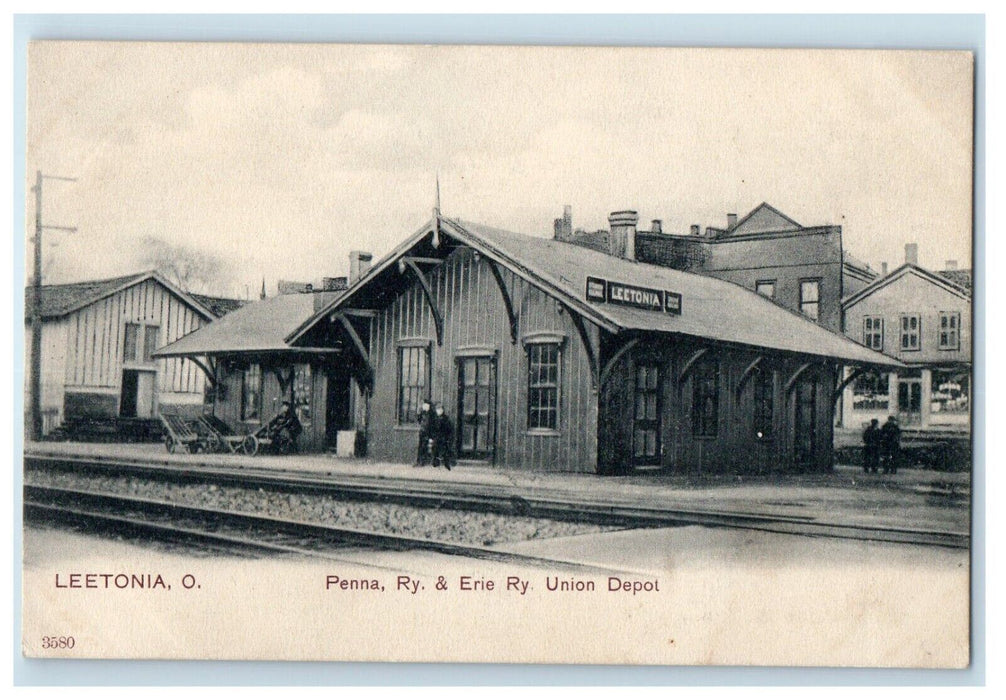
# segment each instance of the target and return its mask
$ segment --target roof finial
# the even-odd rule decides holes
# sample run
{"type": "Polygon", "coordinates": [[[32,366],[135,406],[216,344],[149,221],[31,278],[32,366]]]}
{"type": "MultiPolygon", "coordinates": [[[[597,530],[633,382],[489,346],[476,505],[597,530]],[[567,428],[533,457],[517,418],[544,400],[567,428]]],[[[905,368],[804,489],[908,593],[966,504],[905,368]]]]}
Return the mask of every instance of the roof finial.
{"type": "Polygon", "coordinates": [[[263,275],[260,296],[260,300],[262,300],[266,299],[266,288],[265,279],[263,275]]]}
{"type": "Polygon", "coordinates": [[[439,248],[440,242],[440,233],[439,229],[440,221],[440,198],[439,173],[437,170],[436,175],[436,191],[435,202],[433,210],[432,239],[432,244],[435,248],[439,248]]]}

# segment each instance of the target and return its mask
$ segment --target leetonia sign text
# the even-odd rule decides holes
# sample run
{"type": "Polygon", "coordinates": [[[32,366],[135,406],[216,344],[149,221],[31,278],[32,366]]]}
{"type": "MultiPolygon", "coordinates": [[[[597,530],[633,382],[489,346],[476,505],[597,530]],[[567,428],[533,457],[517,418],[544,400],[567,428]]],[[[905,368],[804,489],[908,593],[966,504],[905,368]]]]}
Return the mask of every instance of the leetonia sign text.
{"type": "Polygon", "coordinates": [[[640,287],[593,277],[587,277],[586,296],[588,301],[601,302],[675,314],[680,314],[682,307],[681,295],[670,291],[640,287]]]}

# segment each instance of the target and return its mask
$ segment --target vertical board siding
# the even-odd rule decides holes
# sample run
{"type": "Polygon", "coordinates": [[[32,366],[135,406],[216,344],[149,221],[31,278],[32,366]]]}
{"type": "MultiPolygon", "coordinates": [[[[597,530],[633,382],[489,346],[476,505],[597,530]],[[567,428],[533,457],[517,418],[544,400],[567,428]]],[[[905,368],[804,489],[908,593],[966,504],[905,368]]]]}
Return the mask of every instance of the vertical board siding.
{"type": "MultiPolygon", "coordinates": [[[[594,472],[596,464],[596,394],[592,388],[590,367],[581,340],[568,313],[560,314],[553,299],[509,271],[500,269],[517,313],[519,337],[538,331],[553,331],[563,335],[560,399],[560,425],[556,435],[532,435],[527,433],[527,360],[522,342],[511,343],[509,324],[499,290],[484,260],[476,262],[470,250],[462,249],[452,254],[442,265],[426,272],[435,304],[444,318],[443,345],[437,347],[434,321],[419,283],[412,283],[373,319],[369,336],[371,359],[376,373],[367,429],[370,455],[378,459],[410,463],[414,458],[418,437],[415,426],[401,426],[397,423],[398,341],[405,338],[426,338],[430,341],[431,400],[444,404],[446,411],[456,423],[458,406],[456,355],[459,349],[474,347],[490,348],[497,357],[495,464],[508,467],[552,471],[594,472]]],[[[588,323],[594,339],[597,343],[597,331],[588,323]]]]}
{"type": "MultiPolygon", "coordinates": [[[[116,392],[121,386],[122,373],[125,364],[123,341],[127,322],[158,327],[157,346],[161,347],[208,323],[184,302],[157,281],[150,279],[95,302],[71,314],[65,319],[66,345],[63,361],[42,369],[45,376],[59,376],[66,390],[116,392]]],[[[189,404],[203,395],[205,377],[191,362],[182,358],[163,358],[149,364],[131,361],[128,367],[156,369],[158,375],[155,385],[158,395],[185,395],[189,404]]],[[[141,328],[140,343],[144,342],[144,333],[141,328]]]]}
{"type": "MultiPolygon", "coordinates": [[[[768,472],[791,471],[801,467],[794,462],[795,391],[784,392],[786,382],[806,360],[798,358],[764,357],[762,366],[773,374],[773,434],[771,439],[757,440],[754,431],[754,378],[749,378],[738,396],[736,389],[747,366],[759,355],[755,352],[719,348],[696,341],[642,343],[619,359],[601,392],[599,426],[599,467],[601,471],[619,473],[632,468],[635,366],[643,359],[660,364],[665,379],[661,382],[661,414],[662,466],[684,472],[768,472]],[[692,394],[694,386],[694,371],[679,384],[677,375],[691,354],[703,346],[720,365],[718,430],[715,438],[695,437],[692,430],[692,394]]],[[[817,383],[816,450],[811,468],[825,469],[831,466],[832,420],[831,394],[836,381],[835,369],[818,365],[813,376],[817,383]]]]}

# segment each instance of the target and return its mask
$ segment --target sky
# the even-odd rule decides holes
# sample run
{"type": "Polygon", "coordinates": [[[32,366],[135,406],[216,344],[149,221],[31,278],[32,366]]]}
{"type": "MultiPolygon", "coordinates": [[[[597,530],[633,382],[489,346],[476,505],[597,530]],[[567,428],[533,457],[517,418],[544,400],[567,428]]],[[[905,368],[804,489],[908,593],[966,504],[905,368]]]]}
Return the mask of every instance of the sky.
{"type": "MultiPolygon", "coordinates": [[[[920,264],[940,270],[950,258],[970,267],[972,231],[972,59],[968,53],[795,50],[468,47],[332,45],[36,42],[29,46],[27,178],[32,186],[36,173],[76,177],[76,182],[44,181],[43,223],[78,227],[76,232],[45,231],[42,276],[47,283],[119,275],[149,267],[144,241],[153,238],[222,261],[214,279],[198,291],[243,297],[257,294],[264,278],[271,295],[279,279],[310,281],[347,274],[349,250],[363,249],[380,257],[430,219],[438,176],[444,215],[548,237],[564,205],[572,205],[574,227],[606,228],[608,212],[635,208],[642,224],[662,218],[664,232],[687,233],[690,225],[725,227],[728,211],[742,216],[765,200],[803,225],[841,224],[846,249],[875,268],[903,263],[905,243],[918,242],[920,264]]],[[[33,227],[35,200],[29,189],[26,220],[33,227]]]]}

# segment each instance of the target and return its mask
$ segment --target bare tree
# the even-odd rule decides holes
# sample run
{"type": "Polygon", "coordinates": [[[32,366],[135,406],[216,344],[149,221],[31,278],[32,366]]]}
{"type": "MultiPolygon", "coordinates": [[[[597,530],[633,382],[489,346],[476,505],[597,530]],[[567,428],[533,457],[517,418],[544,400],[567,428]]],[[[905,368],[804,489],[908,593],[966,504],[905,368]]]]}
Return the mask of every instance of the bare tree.
{"type": "Polygon", "coordinates": [[[154,236],[147,236],[140,242],[144,252],[142,259],[143,264],[158,271],[184,291],[209,293],[223,281],[226,268],[223,259],[213,254],[198,250],[189,246],[175,244],[154,236]]]}

